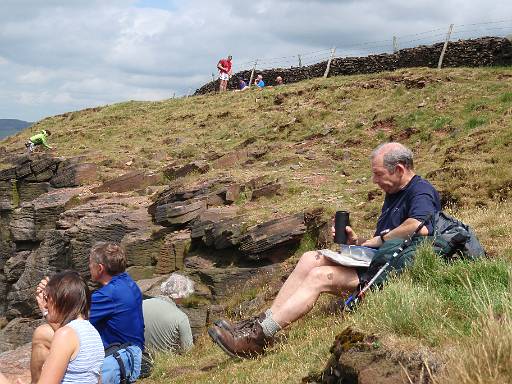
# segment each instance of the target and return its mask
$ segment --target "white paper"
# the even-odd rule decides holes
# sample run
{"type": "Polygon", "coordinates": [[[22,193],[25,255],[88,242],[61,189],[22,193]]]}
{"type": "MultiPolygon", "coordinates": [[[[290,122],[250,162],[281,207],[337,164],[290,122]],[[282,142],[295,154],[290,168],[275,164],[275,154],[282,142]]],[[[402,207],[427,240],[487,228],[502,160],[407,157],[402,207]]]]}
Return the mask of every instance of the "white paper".
{"type": "Polygon", "coordinates": [[[340,252],[336,252],[328,249],[324,249],[319,251],[322,255],[334,262],[341,265],[351,267],[368,267],[370,264],[376,252],[376,250],[372,248],[360,246],[350,245],[340,245],[340,252]]]}

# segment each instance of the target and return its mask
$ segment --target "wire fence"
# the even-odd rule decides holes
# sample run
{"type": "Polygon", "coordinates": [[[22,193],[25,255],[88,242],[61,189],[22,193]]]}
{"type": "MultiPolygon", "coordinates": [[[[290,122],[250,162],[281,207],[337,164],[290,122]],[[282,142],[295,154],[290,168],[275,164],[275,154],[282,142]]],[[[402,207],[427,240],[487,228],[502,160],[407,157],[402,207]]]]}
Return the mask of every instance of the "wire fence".
{"type": "MultiPolygon", "coordinates": [[[[276,68],[286,68],[308,66],[327,61],[334,58],[345,57],[358,57],[386,53],[392,53],[402,49],[415,47],[421,45],[431,45],[452,40],[470,39],[487,36],[504,37],[512,34],[512,19],[506,19],[476,23],[455,25],[415,33],[391,36],[387,39],[362,42],[340,42],[331,46],[333,47],[307,52],[301,52],[279,57],[266,57],[250,59],[241,63],[236,63],[233,68],[233,73],[245,71],[258,71],[276,68]]],[[[212,73],[208,81],[216,79],[216,75],[212,73]]]]}

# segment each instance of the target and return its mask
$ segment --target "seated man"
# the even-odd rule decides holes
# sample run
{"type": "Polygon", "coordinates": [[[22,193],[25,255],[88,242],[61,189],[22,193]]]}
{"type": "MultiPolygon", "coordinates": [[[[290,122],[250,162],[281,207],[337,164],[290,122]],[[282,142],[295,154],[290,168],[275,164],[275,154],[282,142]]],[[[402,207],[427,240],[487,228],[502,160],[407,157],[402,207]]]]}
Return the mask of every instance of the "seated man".
{"type": "Polygon", "coordinates": [[[246,81],[244,79],[240,79],[239,82],[239,87],[238,91],[243,91],[250,88],[248,87],[250,86],[248,86],[246,81]]]}
{"type": "MultiPolygon", "coordinates": [[[[255,319],[247,320],[234,324],[221,320],[208,330],[210,336],[228,355],[240,357],[250,357],[264,352],[264,348],[277,332],[303,316],[312,309],[321,293],[326,292],[337,294],[341,292],[354,290],[361,283],[368,280],[367,268],[354,268],[338,265],[323,255],[321,251],[312,251],[304,253],[295,268],[286,281],[269,309],[255,319]]],[[[399,143],[387,143],[376,148],[373,152],[371,158],[372,179],[386,194],[381,214],[378,220],[374,236],[369,239],[359,238],[350,226],[346,227],[348,244],[379,248],[386,241],[393,239],[405,239],[416,230],[421,220],[441,209],[439,195],[430,183],[414,173],[413,165],[413,155],[411,151],[399,143]]],[[[432,226],[429,222],[418,234],[424,236],[432,233],[432,226]]]]}
{"type": "Polygon", "coordinates": [[[265,87],[265,83],[261,74],[259,75],[257,75],[257,77],[254,82],[254,85],[258,87],[258,88],[262,88],[265,87]]]}
{"type": "Polygon", "coordinates": [[[146,342],[145,346],[148,351],[160,351],[178,353],[186,353],[193,345],[193,338],[189,320],[186,314],[180,310],[171,298],[164,296],[161,296],[143,300],[143,310],[145,325],[144,337],[146,342]]]}
{"type": "MultiPolygon", "coordinates": [[[[119,245],[111,243],[98,243],[91,250],[89,264],[91,280],[99,283],[103,286],[92,294],[89,321],[98,330],[105,348],[114,343],[129,344],[117,352],[123,362],[125,370],[121,373],[120,366],[114,355],[106,356],[101,371],[103,384],[120,383],[122,376],[126,375],[131,383],[139,377],[142,351],[144,347],[144,322],[142,308],[142,293],[136,284],[126,272],[126,256],[119,245]]],[[[53,330],[47,323],[37,328],[34,332],[32,342],[31,369],[32,383],[36,383],[39,378],[42,366],[48,355],[53,334],[53,330]]],[[[48,281],[46,277],[39,285],[37,290],[38,294],[44,294],[44,289],[48,281]]]]}

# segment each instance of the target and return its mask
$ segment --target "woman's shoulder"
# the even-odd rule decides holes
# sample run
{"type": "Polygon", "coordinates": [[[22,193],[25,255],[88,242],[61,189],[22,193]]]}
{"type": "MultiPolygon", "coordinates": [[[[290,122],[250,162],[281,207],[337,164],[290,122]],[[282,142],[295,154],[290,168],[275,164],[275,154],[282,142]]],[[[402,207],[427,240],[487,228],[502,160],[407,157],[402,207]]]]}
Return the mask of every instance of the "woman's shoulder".
{"type": "Polygon", "coordinates": [[[75,329],[74,324],[71,322],[60,328],[55,332],[55,336],[53,337],[77,337],[77,333],[75,329]]]}
{"type": "Polygon", "coordinates": [[[72,351],[78,347],[79,343],[79,338],[77,333],[73,327],[68,325],[66,325],[56,330],[52,342],[52,347],[63,348],[70,349],[68,350],[72,351]]]}

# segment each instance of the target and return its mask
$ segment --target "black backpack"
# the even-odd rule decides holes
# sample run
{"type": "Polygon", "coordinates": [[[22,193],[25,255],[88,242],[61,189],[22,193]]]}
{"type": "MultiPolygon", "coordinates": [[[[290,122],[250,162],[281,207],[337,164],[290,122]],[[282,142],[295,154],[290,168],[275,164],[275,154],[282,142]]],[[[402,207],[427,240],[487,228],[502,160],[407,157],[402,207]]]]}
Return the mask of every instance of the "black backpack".
{"type": "Polygon", "coordinates": [[[473,229],[469,226],[449,215],[441,211],[435,214],[432,221],[434,230],[434,250],[448,259],[459,257],[475,260],[481,257],[485,256],[485,251],[479,241],[473,229]]]}

